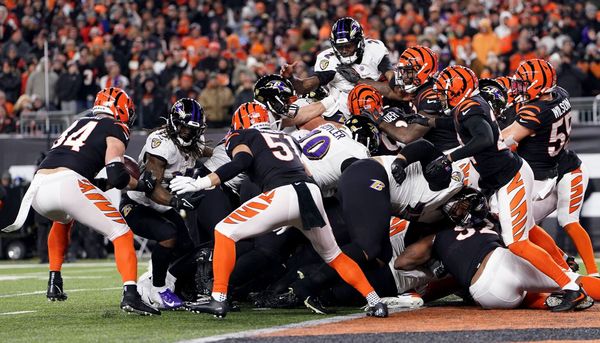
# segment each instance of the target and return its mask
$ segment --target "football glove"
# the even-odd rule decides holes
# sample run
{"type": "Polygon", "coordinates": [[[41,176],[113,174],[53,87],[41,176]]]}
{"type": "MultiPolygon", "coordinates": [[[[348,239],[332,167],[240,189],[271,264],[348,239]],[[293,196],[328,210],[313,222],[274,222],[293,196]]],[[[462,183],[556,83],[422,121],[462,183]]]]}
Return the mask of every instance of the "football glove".
{"type": "Polygon", "coordinates": [[[201,201],[205,196],[204,194],[196,193],[187,193],[189,194],[181,195],[177,194],[172,197],[168,205],[178,210],[182,210],[190,211],[196,209],[199,205],[201,201]]]}
{"type": "Polygon", "coordinates": [[[146,170],[141,176],[138,180],[137,185],[134,190],[137,191],[144,192],[147,197],[151,197],[155,187],[157,179],[158,178],[154,177],[151,171],[146,170]]]}
{"type": "Polygon", "coordinates": [[[171,191],[181,194],[191,192],[196,192],[208,188],[212,186],[212,182],[208,176],[203,177],[194,179],[194,178],[183,176],[176,176],[169,184],[171,191]]]}
{"type": "Polygon", "coordinates": [[[405,180],[406,176],[405,168],[406,164],[406,160],[400,158],[396,158],[393,163],[392,162],[391,169],[392,175],[397,183],[400,184],[405,180]]]}
{"type": "Polygon", "coordinates": [[[428,118],[418,113],[411,113],[409,114],[404,114],[403,118],[401,119],[403,120],[408,124],[413,124],[413,123],[428,127],[429,127],[429,122],[428,118]]]}
{"type": "Polygon", "coordinates": [[[440,191],[448,187],[450,183],[452,171],[452,164],[447,155],[443,155],[429,163],[425,168],[424,177],[428,181],[430,189],[433,191],[440,191]]]}
{"type": "Polygon", "coordinates": [[[359,74],[352,66],[353,65],[347,65],[341,64],[336,67],[337,74],[338,73],[339,74],[345,79],[349,82],[353,84],[357,83],[361,78],[359,74]]]}

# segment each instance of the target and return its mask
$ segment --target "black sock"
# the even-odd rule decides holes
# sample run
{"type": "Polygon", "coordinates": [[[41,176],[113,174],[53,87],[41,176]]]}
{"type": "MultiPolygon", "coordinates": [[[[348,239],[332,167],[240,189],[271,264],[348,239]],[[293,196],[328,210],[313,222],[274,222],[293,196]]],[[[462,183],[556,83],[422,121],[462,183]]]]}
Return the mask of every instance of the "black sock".
{"type": "Polygon", "coordinates": [[[154,248],[152,254],[152,267],[153,287],[161,287],[165,286],[165,280],[167,271],[171,260],[171,256],[172,248],[168,248],[158,244],[154,248]]]}
{"type": "Polygon", "coordinates": [[[127,294],[127,293],[132,294],[134,293],[137,294],[137,285],[133,284],[135,285],[124,285],[123,288],[124,293],[127,294]]]}

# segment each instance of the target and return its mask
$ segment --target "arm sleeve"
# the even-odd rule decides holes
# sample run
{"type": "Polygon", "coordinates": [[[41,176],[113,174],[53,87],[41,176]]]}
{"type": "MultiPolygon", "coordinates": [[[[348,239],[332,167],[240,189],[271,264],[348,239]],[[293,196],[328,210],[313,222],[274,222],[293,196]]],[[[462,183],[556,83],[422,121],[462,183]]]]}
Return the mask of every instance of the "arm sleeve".
{"type": "Polygon", "coordinates": [[[118,189],[124,189],[128,184],[130,179],[129,175],[125,169],[123,162],[113,162],[106,165],[107,180],[108,184],[112,185],[118,189]]]}
{"type": "Polygon", "coordinates": [[[452,130],[452,132],[455,128],[454,119],[451,117],[441,117],[439,118],[435,118],[435,127],[444,130],[452,130]]]}
{"type": "Polygon", "coordinates": [[[330,82],[332,81],[335,76],[336,72],[332,70],[327,70],[325,71],[317,71],[316,70],[315,75],[319,80],[319,82],[321,86],[326,85],[330,82]]]}
{"type": "Polygon", "coordinates": [[[481,116],[471,116],[463,122],[463,124],[467,130],[471,133],[472,137],[470,141],[466,143],[466,145],[456,150],[450,154],[453,162],[464,158],[469,157],[494,144],[494,139],[491,126],[481,116]]]}
{"type": "Polygon", "coordinates": [[[423,166],[425,166],[430,162],[442,155],[442,153],[436,149],[434,145],[430,142],[424,139],[419,140],[408,144],[399,152],[404,156],[406,160],[406,164],[408,165],[418,161],[420,161],[423,166]]]}
{"type": "Polygon", "coordinates": [[[222,183],[226,182],[232,179],[248,168],[251,164],[253,159],[252,155],[248,153],[243,151],[244,152],[238,152],[234,157],[231,162],[225,164],[218,168],[214,173],[218,175],[221,182],[222,183]]]}

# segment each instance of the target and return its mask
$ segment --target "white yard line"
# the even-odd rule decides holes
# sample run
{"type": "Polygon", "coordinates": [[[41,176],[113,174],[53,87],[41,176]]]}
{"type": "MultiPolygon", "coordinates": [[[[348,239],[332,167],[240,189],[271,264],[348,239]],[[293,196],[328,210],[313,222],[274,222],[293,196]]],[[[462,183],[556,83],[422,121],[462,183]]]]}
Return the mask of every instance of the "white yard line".
{"type": "MultiPolygon", "coordinates": [[[[102,291],[119,290],[123,288],[121,287],[110,287],[108,288],[102,288],[80,289],[67,289],[65,290],[67,294],[70,293],[77,292],[98,291],[102,291]]],[[[0,295],[0,298],[7,298],[24,296],[35,295],[44,294],[46,293],[45,289],[44,291],[38,291],[22,293],[0,295]]]]}
{"type": "Polygon", "coordinates": [[[38,311],[34,311],[32,310],[30,311],[22,311],[10,312],[0,313],[0,316],[5,315],[16,315],[21,314],[34,313],[38,311]]]}
{"type": "MultiPolygon", "coordinates": [[[[47,275],[41,276],[37,276],[9,275],[7,276],[0,276],[0,282],[3,281],[11,281],[24,280],[31,279],[44,280],[48,280],[48,276],[47,275]]],[[[101,279],[106,277],[100,276],[66,276],[68,277],[63,277],[64,280],[75,279],[101,279]]]]}
{"type": "MultiPolygon", "coordinates": [[[[115,266],[115,261],[108,261],[106,262],[93,262],[71,263],[65,263],[62,268],[86,267],[114,266],[115,266]]],[[[48,264],[32,263],[8,263],[6,264],[0,264],[0,270],[9,269],[23,269],[41,267],[46,267],[48,264]]]]}
{"type": "MultiPolygon", "coordinates": [[[[250,337],[266,334],[270,334],[276,332],[296,328],[304,328],[318,325],[327,324],[345,321],[362,318],[366,317],[365,313],[356,313],[347,315],[331,317],[297,323],[288,324],[269,328],[250,330],[227,334],[181,341],[178,343],[201,343],[214,342],[223,340],[250,337]]],[[[402,308],[404,309],[390,309],[389,313],[403,312],[417,310],[417,309],[402,308]]]]}

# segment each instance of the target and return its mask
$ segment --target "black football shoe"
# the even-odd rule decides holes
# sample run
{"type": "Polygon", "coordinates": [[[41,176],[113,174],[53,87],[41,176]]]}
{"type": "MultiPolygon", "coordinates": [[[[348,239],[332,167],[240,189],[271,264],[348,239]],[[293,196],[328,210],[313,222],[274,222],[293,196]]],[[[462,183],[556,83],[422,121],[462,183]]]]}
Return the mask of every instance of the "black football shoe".
{"type": "Polygon", "coordinates": [[[580,286],[579,290],[574,291],[572,290],[563,290],[561,293],[562,297],[561,301],[557,305],[553,306],[552,300],[552,296],[548,297],[546,301],[546,305],[549,306],[552,312],[563,312],[573,310],[582,310],[591,307],[593,304],[593,300],[589,298],[582,288],[580,286]]]}
{"type": "Polygon", "coordinates": [[[128,313],[133,313],[141,315],[161,315],[160,311],[144,303],[141,298],[137,290],[137,285],[128,285],[124,287],[123,297],[119,307],[124,311],[128,313]]]}
{"type": "Polygon", "coordinates": [[[388,317],[388,308],[386,304],[381,302],[380,302],[375,305],[368,308],[367,311],[367,316],[372,317],[384,318],[388,317]]]}
{"type": "Polygon", "coordinates": [[[49,301],[63,301],[67,300],[68,296],[63,290],[63,282],[60,271],[50,271],[48,283],[46,296],[49,301]]]}
{"type": "Polygon", "coordinates": [[[229,311],[229,307],[226,301],[220,302],[211,297],[209,301],[203,302],[191,303],[187,303],[185,306],[186,310],[196,313],[204,313],[213,314],[217,318],[225,318],[229,311]]]}
{"type": "Polygon", "coordinates": [[[320,299],[316,296],[308,296],[304,301],[304,305],[312,311],[317,314],[327,315],[328,314],[332,314],[336,313],[336,311],[331,309],[326,308],[322,303],[320,299]]]}
{"type": "MultiPolygon", "coordinates": [[[[563,300],[564,294],[561,290],[561,292],[557,292],[553,293],[546,298],[545,303],[548,308],[552,310],[561,304],[563,300]]],[[[586,295],[585,299],[577,304],[572,310],[578,311],[587,309],[594,305],[594,301],[591,297],[586,295]]]]}

